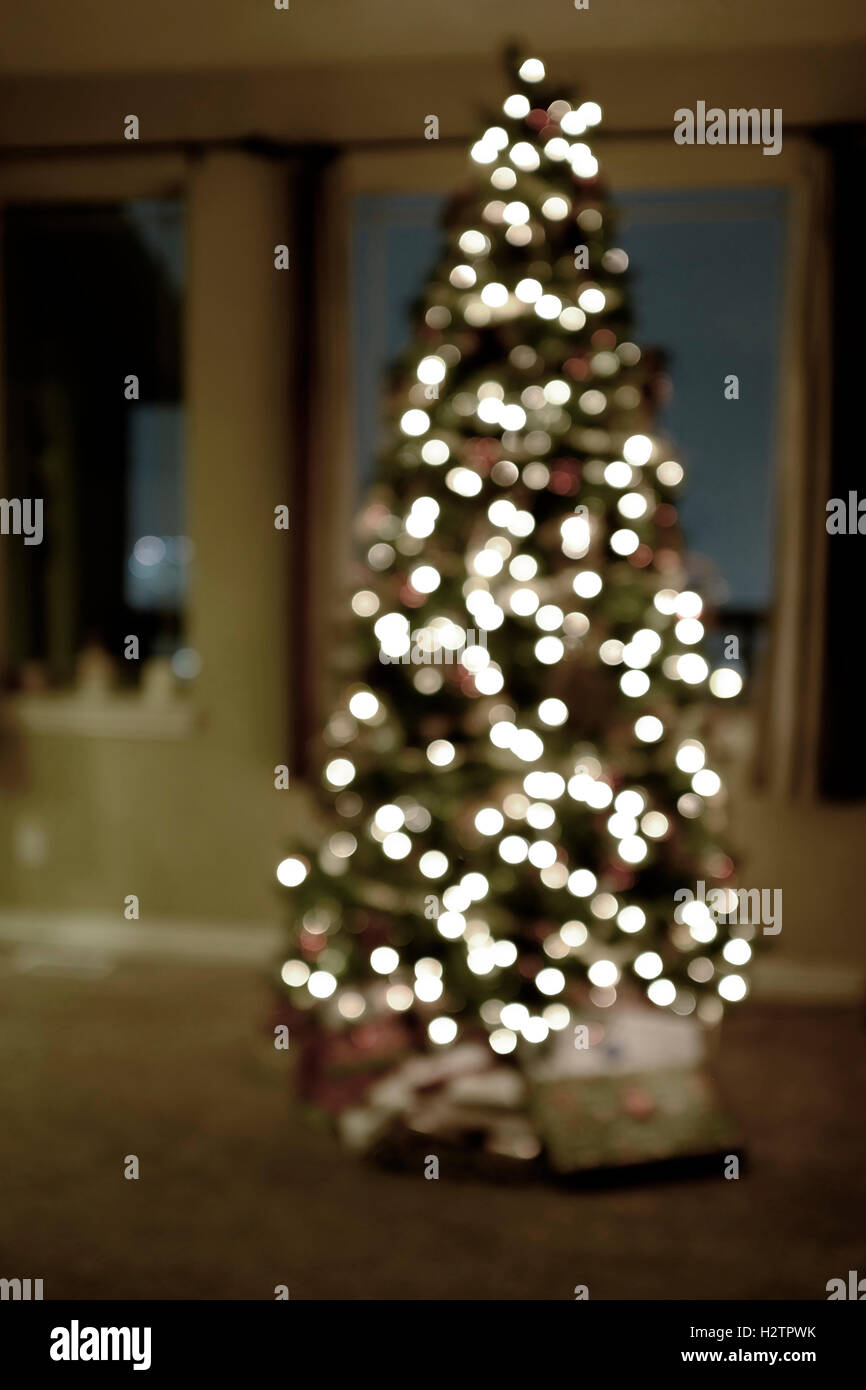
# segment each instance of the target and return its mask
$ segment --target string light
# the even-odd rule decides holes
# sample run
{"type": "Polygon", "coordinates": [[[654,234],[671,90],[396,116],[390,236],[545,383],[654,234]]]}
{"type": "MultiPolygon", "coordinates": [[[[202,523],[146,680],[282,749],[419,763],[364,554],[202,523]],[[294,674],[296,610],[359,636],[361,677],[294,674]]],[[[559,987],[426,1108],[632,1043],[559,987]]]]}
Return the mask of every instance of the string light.
{"type": "MultiPolygon", "coordinates": [[[[363,662],[325,727],[321,780],[339,815],[335,826],[303,826],[307,851],[281,858],[275,877],[297,905],[295,936],[279,978],[330,1026],[350,1030],[357,1020],[410,1013],[432,1048],[455,1044],[464,1012],[483,1022],[495,1055],[539,1049],[573,1021],[568,992],[586,971],[593,1006],[611,1007],[622,977],[641,982],[650,1004],[711,1023],[748,992],[743,974],[753,949],[697,901],[666,909],[658,887],[685,857],[710,879],[729,876],[713,836],[725,792],[700,733],[699,701],[734,698],[743,687],[742,673],[726,662],[712,669],[699,649],[706,636],[702,597],[687,587],[672,495],[685,476],[662,437],[642,431],[651,373],[637,345],[619,339],[618,317],[629,256],[611,242],[606,207],[593,181],[600,167],[588,141],[602,110],[517,91],[470,149],[480,196],[450,224],[444,259],[429,287],[418,334],[401,365],[390,441],[376,487],[359,520],[359,554],[367,565],[349,600],[363,662]],[[591,267],[571,269],[570,242],[588,242],[591,267]],[[499,362],[494,348],[500,330],[509,347],[499,362]]],[[[544,65],[530,57],[519,66],[522,85],[542,82],[544,65]]]]}

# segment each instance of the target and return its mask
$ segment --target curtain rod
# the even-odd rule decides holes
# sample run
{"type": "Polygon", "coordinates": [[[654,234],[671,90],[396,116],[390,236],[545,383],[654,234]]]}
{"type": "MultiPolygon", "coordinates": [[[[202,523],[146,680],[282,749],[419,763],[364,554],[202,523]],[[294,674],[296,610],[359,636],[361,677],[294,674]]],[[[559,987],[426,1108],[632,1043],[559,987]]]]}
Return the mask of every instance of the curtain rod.
{"type": "MultiPolygon", "coordinates": [[[[139,141],[100,143],[0,146],[0,162],[33,159],[95,158],[134,154],[145,155],[185,154],[192,157],[208,152],[235,151],[266,158],[279,158],[295,156],[315,157],[324,160],[355,152],[399,151],[438,146],[469,148],[478,135],[444,135],[434,142],[419,136],[395,137],[373,137],[334,143],[286,141],[266,136],[249,135],[241,137],[186,139],[146,142],[139,141]]],[[[859,121],[846,122],[786,123],[782,131],[821,140],[847,135],[862,135],[866,129],[866,123],[859,121]]],[[[673,127],[645,128],[600,129],[590,139],[601,142],[612,139],[642,140],[672,138],[673,127]]]]}

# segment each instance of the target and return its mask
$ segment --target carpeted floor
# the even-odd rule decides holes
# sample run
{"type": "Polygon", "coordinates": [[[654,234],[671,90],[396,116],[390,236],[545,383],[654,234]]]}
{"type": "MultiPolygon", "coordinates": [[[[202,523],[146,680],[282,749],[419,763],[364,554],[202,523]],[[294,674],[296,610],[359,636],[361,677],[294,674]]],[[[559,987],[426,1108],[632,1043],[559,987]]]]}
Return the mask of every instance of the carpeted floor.
{"type": "Polygon", "coordinates": [[[739,1182],[707,1177],[604,1191],[568,1191],[542,1185],[512,1187],[394,1175],[361,1164],[291,1113],[280,1062],[259,1033],[269,1000],[261,977],[224,966],[125,964],[106,977],[16,973],[0,960],[3,1099],[0,1145],[0,1276],[43,1278],[46,1298],[271,1299],[276,1284],[288,1284],[292,1299],[571,1299],[575,1284],[587,1284],[592,1299],[742,1298],[824,1299],[826,1280],[866,1266],[863,1232],[866,1137],[863,1026],[856,1014],[744,1008],[728,1025],[717,1072],[726,1100],[746,1132],[751,1163],[739,1182]],[[140,1157],[140,1181],[123,1179],[124,1156],[140,1157]]]}

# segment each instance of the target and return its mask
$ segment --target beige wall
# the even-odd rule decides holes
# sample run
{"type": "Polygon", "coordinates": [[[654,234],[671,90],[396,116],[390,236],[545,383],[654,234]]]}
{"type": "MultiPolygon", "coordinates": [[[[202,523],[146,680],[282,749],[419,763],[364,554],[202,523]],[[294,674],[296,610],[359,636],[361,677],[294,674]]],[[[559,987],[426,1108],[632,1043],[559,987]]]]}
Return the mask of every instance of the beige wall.
{"type": "MultiPolygon", "coordinates": [[[[212,154],[170,174],[188,193],[189,276],[186,324],[186,397],[188,409],[188,523],[195,550],[187,635],[203,665],[190,697],[154,707],[142,697],[117,697],[88,708],[66,694],[5,701],[0,752],[0,903],[43,908],[120,910],[126,894],[139,895],[143,914],[242,919],[274,916],[273,873],[280,835],[290,815],[288,794],[274,790],[274,764],[289,763],[292,689],[288,681],[290,548],[294,537],[273,527],[273,507],[290,501],[292,442],[287,419],[290,372],[290,281],[273,266],[273,245],[287,240],[288,178],[283,166],[235,154],[212,154]]],[[[19,168],[6,180],[6,195],[56,196],[66,191],[69,171],[19,168]]],[[[102,166],[96,173],[76,170],[72,181],[78,194],[105,195],[124,181],[102,166]]],[[[166,169],[138,167],[131,193],[166,187],[166,169]]]]}

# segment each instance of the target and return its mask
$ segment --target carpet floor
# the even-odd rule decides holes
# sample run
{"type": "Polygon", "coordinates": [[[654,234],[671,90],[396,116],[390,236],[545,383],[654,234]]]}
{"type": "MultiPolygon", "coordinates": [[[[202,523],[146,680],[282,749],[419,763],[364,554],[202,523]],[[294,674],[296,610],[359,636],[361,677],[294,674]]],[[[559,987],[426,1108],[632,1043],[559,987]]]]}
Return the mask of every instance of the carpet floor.
{"type": "Polygon", "coordinates": [[[745,1132],[750,1164],[739,1180],[700,1177],[602,1190],[573,1191],[543,1184],[503,1186],[384,1172],[341,1151],[327,1133],[308,1127],[289,1100],[284,1054],[276,1054],[260,1032],[268,1007],[267,986],[255,972],[214,965],[126,963],[105,976],[17,970],[0,960],[2,1111],[0,1142],[0,1276],[43,1278],[45,1299],[272,1299],[276,1284],[288,1285],[292,1299],[569,1300],[576,1284],[587,1284],[591,1299],[824,1299],[827,1280],[865,1267],[866,1141],[864,1033],[856,1012],[745,1007],[727,1022],[716,1072],[725,1102],[745,1132]],[[124,1158],[139,1156],[140,1180],[124,1180],[124,1158]]]}

